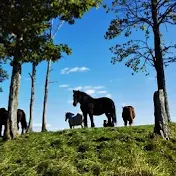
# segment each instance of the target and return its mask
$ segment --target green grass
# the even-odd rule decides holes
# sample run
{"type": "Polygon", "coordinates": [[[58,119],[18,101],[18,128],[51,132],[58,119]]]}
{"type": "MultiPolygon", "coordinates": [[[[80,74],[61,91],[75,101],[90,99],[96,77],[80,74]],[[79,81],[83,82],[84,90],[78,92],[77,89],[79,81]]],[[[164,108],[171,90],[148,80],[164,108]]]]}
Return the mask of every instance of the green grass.
{"type": "Polygon", "coordinates": [[[5,142],[0,141],[0,176],[6,175],[23,176],[37,176],[35,175],[44,176],[94,176],[92,175],[108,176],[172,176],[176,175],[176,124],[171,124],[170,129],[171,137],[170,141],[163,140],[159,138],[150,138],[153,131],[153,126],[148,126],[128,127],[83,129],[65,130],[56,132],[34,133],[24,135],[14,140],[5,142]]]}

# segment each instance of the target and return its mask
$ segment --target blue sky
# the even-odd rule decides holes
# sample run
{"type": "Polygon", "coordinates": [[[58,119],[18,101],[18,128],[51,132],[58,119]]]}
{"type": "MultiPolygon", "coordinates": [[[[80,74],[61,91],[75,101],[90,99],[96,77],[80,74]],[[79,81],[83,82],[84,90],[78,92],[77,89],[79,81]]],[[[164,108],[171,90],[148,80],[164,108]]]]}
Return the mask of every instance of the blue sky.
{"type": "MultiPolygon", "coordinates": [[[[111,97],[114,101],[116,106],[117,120],[118,121],[117,126],[123,126],[123,121],[121,117],[122,109],[122,105],[133,105],[137,114],[133,125],[153,124],[154,120],[153,113],[153,93],[157,88],[154,69],[149,66],[150,75],[146,77],[144,73],[139,73],[132,76],[132,72],[129,68],[125,67],[123,63],[118,63],[113,66],[110,62],[112,55],[108,48],[116,43],[120,44],[128,40],[122,36],[121,36],[112,41],[105,40],[104,37],[106,31],[112,18],[112,15],[107,15],[103,9],[93,9],[85,14],[81,20],[77,20],[75,24],[71,26],[64,23],[57,34],[55,39],[55,43],[66,43],[71,47],[73,52],[71,56],[66,56],[57,62],[52,64],[53,71],[51,72],[50,81],[58,81],[49,85],[49,94],[47,112],[47,118],[48,130],[57,130],[69,128],[68,124],[65,120],[65,112],[71,112],[75,113],[80,112],[79,104],[77,107],[73,107],[72,103],[72,89],[78,88],[89,93],[93,97],[99,97],[106,96],[111,97]]],[[[34,110],[34,131],[41,131],[41,125],[43,105],[44,86],[46,70],[46,62],[42,62],[37,69],[36,92],[34,110]]],[[[31,72],[31,64],[23,64],[22,76],[19,99],[19,108],[23,109],[26,112],[28,121],[29,115],[30,89],[31,83],[28,72],[31,72]]],[[[174,107],[176,103],[176,95],[174,91],[176,90],[176,84],[173,80],[173,76],[175,76],[176,71],[175,62],[165,69],[166,73],[167,85],[169,100],[171,117],[173,121],[176,121],[176,111],[174,107]]],[[[8,101],[10,79],[2,84],[4,92],[0,94],[0,107],[7,107],[8,101]]],[[[167,43],[171,42],[176,43],[176,39],[173,35],[176,28],[174,27],[168,27],[167,32],[163,27],[165,42],[167,43]]],[[[100,116],[94,116],[96,128],[102,126],[103,120],[106,119],[104,115],[100,116]]],[[[141,32],[133,33],[133,39],[142,38],[141,32]]],[[[9,76],[11,76],[11,68],[8,64],[3,67],[9,72],[9,76]]]]}

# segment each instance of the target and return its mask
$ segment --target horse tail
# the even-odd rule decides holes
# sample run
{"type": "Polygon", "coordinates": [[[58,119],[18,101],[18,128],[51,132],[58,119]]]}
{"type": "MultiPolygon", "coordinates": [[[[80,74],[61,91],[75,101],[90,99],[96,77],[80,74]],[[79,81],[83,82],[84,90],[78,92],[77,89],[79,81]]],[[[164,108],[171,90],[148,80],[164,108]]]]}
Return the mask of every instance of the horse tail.
{"type": "Polygon", "coordinates": [[[26,115],[25,113],[22,109],[23,116],[23,120],[24,128],[27,129],[28,125],[27,126],[26,115]]]}
{"type": "Polygon", "coordinates": [[[116,110],[114,102],[113,101],[112,114],[112,119],[114,123],[117,123],[116,112],[116,110]]]}

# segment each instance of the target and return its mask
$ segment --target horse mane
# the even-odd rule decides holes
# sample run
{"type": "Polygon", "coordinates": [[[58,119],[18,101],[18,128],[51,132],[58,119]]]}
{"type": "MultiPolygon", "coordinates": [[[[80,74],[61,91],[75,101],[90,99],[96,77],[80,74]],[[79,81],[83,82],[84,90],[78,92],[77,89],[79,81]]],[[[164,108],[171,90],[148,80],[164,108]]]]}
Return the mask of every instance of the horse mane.
{"type": "Polygon", "coordinates": [[[86,93],[82,91],[79,91],[79,93],[83,94],[83,95],[88,97],[89,98],[94,98],[92,97],[86,93]]]}

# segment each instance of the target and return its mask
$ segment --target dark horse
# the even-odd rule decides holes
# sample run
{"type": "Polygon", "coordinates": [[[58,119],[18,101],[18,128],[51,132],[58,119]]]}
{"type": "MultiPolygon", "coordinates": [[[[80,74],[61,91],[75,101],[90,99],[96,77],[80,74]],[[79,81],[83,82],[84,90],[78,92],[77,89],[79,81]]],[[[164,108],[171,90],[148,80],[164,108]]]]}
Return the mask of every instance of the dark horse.
{"type": "Polygon", "coordinates": [[[84,127],[87,127],[87,114],[89,114],[90,119],[91,123],[91,127],[95,127],[94,121],[93,119],[93,115],[97,115],[96,116],[104,114],[107,116],[108,121],[107,125],[110,126],[118,121],[116,119],[116,114],[115,105],[112,99],[105,97],[97,98],[93,98],[89,95],[84,92],[80,91],[73,90],[73,106],[76,106],[78,102],[79,104],[80,102],[80,108],[83,113],[84,119],[84,127]]]}
{"type": "MultiPolygon", "coordinates": [[[[26,131],[28,127],[26,120],[26,116],[25,113],[22,109],[18,109],[17,112],[17,127],[19,131],[19,123],[20,121],[22,130],[21,134],[23,134],[25,129],[26,131]]],[[[4,125],[5,127],[8,117],[9,119],[9,114],[7,110],[4,108],[0,108],[0,136],[2,136],[1,131],[2,133],[2,125],[4,125]]]]}

